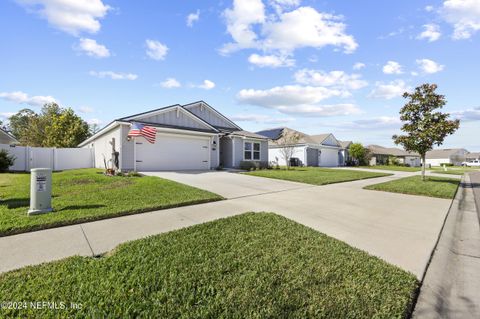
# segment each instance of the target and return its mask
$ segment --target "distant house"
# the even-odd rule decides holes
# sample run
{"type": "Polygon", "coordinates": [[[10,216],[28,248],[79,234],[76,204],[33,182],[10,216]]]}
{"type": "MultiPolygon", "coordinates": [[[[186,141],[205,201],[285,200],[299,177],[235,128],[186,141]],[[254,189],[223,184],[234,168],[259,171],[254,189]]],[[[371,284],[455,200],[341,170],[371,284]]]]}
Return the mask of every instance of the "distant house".
{"type": "Polygon", "coordinates": [[[438,149],[430,151],[426,153],[426,164],[433,166],[440,166],[443,164],[448,164],[459,165],[466,160],[466,156],[469,152],[465,149],[461,148],[456,148],[454,149],[438,149]]]}
{"type": "Polygon", "coordinates": [[[345,166],[351,160],[349,152],[350,146],[350,145],[354,143],[351,141],[339,141],[341,148],[339,155],[340,155],[339,161],[339,165],[341,166],[345,166]]]}
{"type": "Polygon", "coordinates": [[[471,152],[467,154],[466,155],[466,161],[479,160],[480,160],[480,152],[471,152]]]}
{"type": "Polygon", "coordinates": [[[407,164],[412,167],[416,167],[421,166],[421,160],[420,155],[412,152],[408,152],[399,148],[388,148],[377,145],[369,145],[367,147],[371,156],[370,165],[384,165],[388,163],[390,157],[395,157],[399,163],[403,164],[407,164]]]}
{"type": "Polygon", "coordinates": [[[0,128],[0,144],[9,144],[7,145],[17,144],[19,143],[17,139],[12,135],[8,132],[0,128]]]}
{"type": "Polygon", "coordinates": [[[257,132],[255,133],[269,138],[268,150],[269,148],[268,157],[270,161],[276,162],[280,165],[286,165],[285,159],[283,157],[281,151],[282,147],[278,143],[279,138],[285,133],[298,133],[300,137],[299,141],[294,146],[294,158],[298,158],[301,164],[305,166],[335,167],[340,165],[340,159],[342,147],[337,139],[331,133],[314,135],[309,135],[286,127],[282,127],[257,132]]]}

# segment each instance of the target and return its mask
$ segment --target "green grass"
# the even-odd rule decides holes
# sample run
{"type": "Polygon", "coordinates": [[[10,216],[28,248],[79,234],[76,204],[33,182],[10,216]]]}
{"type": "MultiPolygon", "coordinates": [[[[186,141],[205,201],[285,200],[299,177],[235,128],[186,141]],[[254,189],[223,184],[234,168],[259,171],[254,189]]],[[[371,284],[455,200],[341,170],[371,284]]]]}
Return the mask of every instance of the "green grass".
{"type": "Polygon", "coordinates": [[[377,177],[387,176],[392,174],[367,172],[356,170],[334,169],[314,167],[302,167],[298,168],[296,167],[288,170],[283,169],[258,170],[245,173],[245,174],[263,177],[285,180],[310,184],[317,185],[321,185],[344,182],[377,177]]]}
{"type": "Polygon", "coordinates": [[[427,181],[422,181],[420,176],[412,176],[383,183],[366,186],[365,189],[407,194],[418,195],[441,198],[452,199],[455,195],[460,181],[456,179],[440,177],[427,177],[427,181]]]}
{"type": "Polygon", "coordinates": [[[82,222],[117,216],[205,202],[223,199],[218,195],[175,182],[154,177],[109,177],[102,174],[100,170],[92,169],[84,169],[53,173],[52,205],[55,212],[33,216],[28,216],[30,189],[30,174],[0,174],[0,236],[82,222]]]}
{"type": "Polygon", "coordinates": [[[478,169],[462,167],[447,167],[447,171],[446,171],[442,168],[436,167],[432,167],[431,170],[432,173],[445,174],[458,175],[462,175],[469,172],[480,172],[480,170],[478,169]]]}
{"type": "Polygon", "coordinates": [[[107,256],[101,258],[73,257],[59,261],[26,268],[0,275],[0,290],[4,301],[51,301],[82,304],[82,309],[48,310],[0,310],[0,316],[21,317],[136,318],[401,318],[405,317],[418,285],[415,276],[366,253],[316,231],[274,214],[260,213],[248,213],[124,244],[107,256]]]}
{"type": "Polygon", "coordinates": [[[414,172],[421,171],[421,167],[409,167],[390,165],[377,165],[373,166],[359,166],[359,168],[375,169],[382,170],[401,171],[410,172],[414,172]]]}

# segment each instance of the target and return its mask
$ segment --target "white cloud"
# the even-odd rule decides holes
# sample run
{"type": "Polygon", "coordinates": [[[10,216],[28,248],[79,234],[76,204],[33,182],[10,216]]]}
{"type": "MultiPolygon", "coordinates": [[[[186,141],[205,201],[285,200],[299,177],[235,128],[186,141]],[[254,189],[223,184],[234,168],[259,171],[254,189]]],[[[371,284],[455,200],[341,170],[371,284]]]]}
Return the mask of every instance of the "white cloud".
{"type": "Polygon", "coordinates": [[[426,59],[417,59],[416,62],[423,73],[429,74],[433,74],[441,71],[444,69],[444,65],[441,65],[436,62],[432,60],[426,59]]]}
{"type": "Polygon", "coordinates": [[[138,77],[138,75],[130,73],[119,73],[111,71],[99,71],[101,72],[94,71],[90,71],[89,74],[96,77],[101,78],[110,78],[113,80],[136,80],[138,77]]]}
{"type": "Polygon", "coordinates": [[[111,8],[100,0],[77,1],[73,0],[17,0],[18,3],[24,6],[30,11],[37,13],[43,18],[47,20],[49,24],[58,29],[73,35],[78,36],[81,32],[95,33],[99,31],[101,27],[99,20],[103,18],[111,8]]]}
{"type": "Polygon", "coordinates": [[[311,117],[319,117],[342,116],[360,114],[361,110],[357,106],[353,104],[335,104],[331,105],[305,105],[283,106],[278,107],[277,110],[282,113],[300,116],[311,117]]]}
{"type": "Polygon", "coordinates": [[[432,5],[429,5],[425,6],[424,10],[427,12],[431,12],[435,9],[434,8],[432,5]]]}
{"type": "Polygon", "coordinates": [[[215,83],[207,79],[208,80],[204,80],[202,84],[195,86],[202,89],[208,90],[212,89],[216,86],[215,83]]]}
{"type": "Polygon", "coordinates": [[[451,112],[451,115],[461,120],[466,121],[475,121],[480,120],[480,107],[474,107],[476,108],[465,109],[467,110],[457,111],[451,112]]]}
{"type": "Polygon", "coordinates": [[[353,67],[354,70],[359,70],[364,68],[367,66],[364,63],[358,62],[354,64],[353,67]]]}
{"type": "Polygon", "coordinates": [[[16,112],[0,112],[0,118],[5,119],[7,119],[16,114],[16,112]]]}
{"type": "Polygon", "coordinates": [[[191,13],[187,16],[186,21],[188,27],[193,27],[193,24],[199,20],[200,16],[200,12],[198,9],[195,13],[191,13]]]}
{"type": "Polygon", "coordinates": [[[285,86],[278,86],[266,90],[242,89],[237,95],[237,99],[241,102],[254,105],[270,108],[310,104],[316,104],[325,99],[332,97],[342,96],[343,92],[339,90],[322,87],[305,86],[297,85],[287,85],[285,86]]]}
{"type": "Polygon", "coordinates": [[[30,96],[24,92],[18,91],[12,92],[0,92],[0,98],[14,103],[21,104],[25,104],[35,106],[42,106],[45,104],[50,103],[57,102],[55,98],[51,96],[30,96]]]}
{"type": "Polygon", "coordinates": [[[237,122],[253,122],[260,123],[277,124],[281,124],[288,123],[294,121],[294,118],[282,118],[272,117],[267,115],[253,114],[240,114],[236,115],[230,116],[230,119],[237,122]]]}
{"type": "Polygon", "coordinates": [[[280,54],[287,55],[292,54],[297,49],[305,47],[321,48],[329,45],[343,49],[345,53],[352,53],[358,46],[353,37],[345,33],[346,26],[343,22],[343,16],[322,13],[311,7],[300,7],[288,12],[282,11],[288,7],[298,5],[299,1],[279,1],[269,2],[277,11],[269,14],[261,0],[234,0],[233,8],[224,10],[228,33],[232,36],[233,42],[225,44],[220,53],[227,54],[242,49],[260,49],[267,53],[276,52],[276,56],[280,54]],[[277,10],[280,4],[281,10],[277,10]]]}
{"type": "Polygon", "coordinates": [[[399,74],[403,73],[402,71],[402,67],[398,62],[394,61],[388,61],[383,67],[383,73],[388,74],[399,74]]]}
{"type": "Polygon", "coordinates": [[[86,122],[90,125],[99,125],[103,124],[103,121],[99,119],[95,118],[90,118],[92,119],[87,119],[86,122]]]}
{"type": "Polygon", "coordinates": [[[368,96],[372,98],[392,99],[398,97],[402,96],[404,92],[410,91],[410,89],[403,80],[396,80],[388,83],[376,82],[375,87],[368,96]]]}
{"type": "Polygon", "coordinates": [[[146,54],[151,58],[155,60],[164,60],[166,55],[169,49],[167,46],[158,41],[154,40],[147,39],[146,42],[147,49],[146,54]]]}
{"type": "Polygon", "coordinates": [[[420,33],[417,37],[417,39],[426,39],[430,42],[433,42],[437,40],[441,37],[440,27],[438,25],[434,24],[427,24],[422,27],[424,27],[424,31],[420,33]]]}
{"type": "Polygon", "coordinates": [[[167,78],[166,80],[160,83],[160,86],[164,88],[170,89],[171,88],[177,88],[181,87],[181,83],[177,80],[174,78],[167,78]]]}
{"type": "Polygon", "coordinates": [[[468,39],[475,33],[480,30],[480,1],[476,0],[445,0],[440,11],[445,20],[454,27],[453,39],[468,39]]]}
{"type": "Polygon", "coordinates": [[[343,123],[342,126],[343,128],[372,130],[373,129],[396,129],[400,128],[402,123],[398,117],[379,116],[381,117],[374,117],[376,118],[364,119],[357,120],[347,123],[343,123]]]}
{"type": "Polygon", "coordinates": [[[251,54],[248,59],[249,62],[259,67],[268,67],[272,68],[285,67],[290,67],[295,65],[295,60],[289,58],[285,56],[267,55],[265,55],[251,54]]]}
{"type": "Polygon", "coordinates": [[[85,38],[81,38],[79,41],[78,45],[76,48],[77,51],[80,51],[90,56],[98,58],[105,58],[110,56],[111,55],[109,50],[103,45],[97,43],[96,40],[85,38]]]}
{"type": "Polygon", "coordinates": [[[278,14],[279,14],[285,10],[300,6],[300,4],[301,0],[269,0],[269,4],[273,7],[278,14]]]}
{"type": "Polygon", "coordinates": [[[367,81],[361,79],[361,75],[357,74],[348,74],[343,71],[336,71],[326,72],[319,70],[315,70],[304,69],[297,71],[294,75],[295,81],[298,83],[305,84],[305,85],[333,87],[340,89],[352,90],[356,90],[364,87],[368,85],[367,81]]]}
{"type": "Polygon", "coordinates": [[[94,109],[88,106],[81,106],[83,107],[79,107],[78,110],[81,113],[87,114],[88,113],[93,113],[94,111],[94,109]]]}

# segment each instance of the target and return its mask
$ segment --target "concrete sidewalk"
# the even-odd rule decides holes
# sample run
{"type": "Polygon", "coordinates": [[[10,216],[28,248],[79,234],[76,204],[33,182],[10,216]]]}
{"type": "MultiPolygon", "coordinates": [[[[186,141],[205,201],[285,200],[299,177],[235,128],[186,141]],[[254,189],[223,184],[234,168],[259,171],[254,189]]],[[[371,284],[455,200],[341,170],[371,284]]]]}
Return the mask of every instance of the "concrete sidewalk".
{"type": "MultiPolygon", "coordinates": [[[[268,186],[272,179],[255,177],[256,188],[265,188],[265,192],[221,201],[121,217],[0,238],[0,272],[76,255],[91,256],[105,253],[124,242],[250,211],[267,211],[279,214],[322,232],[372,254],[413,273],[420,279],[424,271],[451,201],[425,197],[364,190],[364,186],[399,178],[400,176],[385,177],[321,186],[304,185],[300,189],[296,182],[282,190],[271,191],[268,186]]],[[[233,185],[237,184],[243,187],[245,175],[239,174],[231,174],[228,179],[234,178],[233,185]]]]}
{"type": "Polygon", "coordinates": [[[429,266],[425,275],[413,316],[415,318],[480,318],[480,231],[478,210],[475,206],[474,193],[479,191],[480,185],[480,173],[465,175],[462,183],[453,202],[429,266]]]}

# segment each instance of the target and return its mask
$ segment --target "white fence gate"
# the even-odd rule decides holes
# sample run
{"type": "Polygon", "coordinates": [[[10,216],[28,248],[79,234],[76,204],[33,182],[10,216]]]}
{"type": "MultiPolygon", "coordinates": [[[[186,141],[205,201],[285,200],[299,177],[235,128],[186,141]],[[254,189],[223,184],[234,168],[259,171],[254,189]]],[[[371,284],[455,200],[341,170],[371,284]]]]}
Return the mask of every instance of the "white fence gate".
{"type": "Polygon", "coordinates": [[[12,146],[4,144],[0,144],[0,149],[4,149],[11,155],[15,157],[14,165],[8,169],[12,171],[28,171],[33,168],[50,168],[55,171],[71,169],[88,168],[94,167],[94,163],[93,148],[48,148],[32,147],[12,146]]]}

